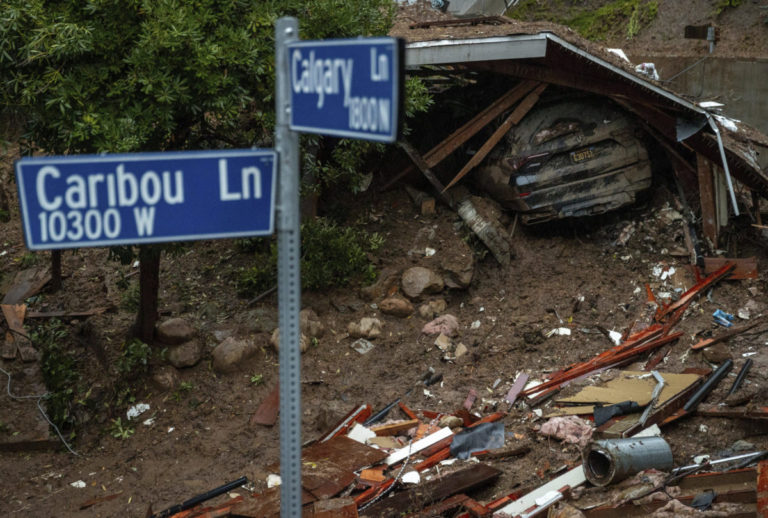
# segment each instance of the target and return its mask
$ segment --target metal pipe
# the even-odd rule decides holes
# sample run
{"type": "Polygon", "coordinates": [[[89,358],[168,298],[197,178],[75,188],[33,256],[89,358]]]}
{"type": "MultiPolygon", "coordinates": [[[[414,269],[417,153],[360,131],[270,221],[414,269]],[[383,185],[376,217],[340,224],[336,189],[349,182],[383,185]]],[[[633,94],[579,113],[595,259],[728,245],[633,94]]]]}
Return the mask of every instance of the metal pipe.
{"type": "Polygon", "coordinates": [[[729,190],[735,217],[740,215],[734,190],[726,157],[721,135],[718,127],[712,116],[707,111],[705,113],[710,125],[715,133],[717,140],[720,154],[729,190]]]}
{"type": "Polygon", "coordinates": [[[657,402],[661,392],[666,382],[662,376],[657,372],[659,371],[652,370],[651,373],[655,379],[656,379],[657,383],[653,390],[651,400],[642,414],[639,423],[644,427],[653,409],[657,402]]]}
{"type": "Polygon", "coordinates": [[[739,389],[743,382],[745,378],[753,363],[753,360],[750,358],[746,360],[746,361],[739,372],[731,388],[728,393],[728,397],[729,396],[739,389]]]}
{"type": "Polygon", "coordinates": [[[654,468],[661,470],[669,469],[674,465],[671,447],[662,437],[643,437],[637,438],[602,440],[593,442],[582,451],[583,464],[586,477],[593,485],[604,486],[619,481],[645,469],[654,468]]]}
{"type": "Polygon", "coordinates": [[[717,385],[730,371],[733,365],[733,361],[729,358],[719,367],[688,401],[683,408],[685,412],[692,412],[698,405],[717,385]]]}
{"type": "MultiPolygon", "coordinates": [[[[725,458],[712,461],[713,460],[708,461],[708,464],[712,467],[741,460],[746,460],[753,461],[757,458],[767,453],[768,452],[763,451],[761,452],[754,452],[725,458]]],[[[679,467],[672,470],[670,474],[676,474],[701,466],[700,464],[693,464],[687,466],[679,467]]]]}

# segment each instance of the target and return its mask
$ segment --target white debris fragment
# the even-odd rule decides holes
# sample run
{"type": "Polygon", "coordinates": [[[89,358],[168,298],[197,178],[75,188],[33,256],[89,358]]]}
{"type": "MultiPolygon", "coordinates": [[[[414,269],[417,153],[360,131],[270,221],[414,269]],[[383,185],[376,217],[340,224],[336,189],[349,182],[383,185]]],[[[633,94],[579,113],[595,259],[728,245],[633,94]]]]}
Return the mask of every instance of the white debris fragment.
{"type": "Polygon", "coordinates": [[[639,73],[643,74],[656,81],[660,80],[660,78],[654,63],[646,62],[647,63],[642,63],[635,66],[635,71],[639,73]]]}
{"type": "Polygon", "coordinates": [[[746,352],[742,354],[742,357],[748,357],[753,356],[757,354],[757,352],[746,352]]]}
{"type": "Polygon", "coordinates": [[[436,254],[436,250],[432,248],[426,247],[425,250],[425,256],[428,257],[434,256],[436,254]]]}
{"type": "Polygon", "coordinates": [[[477,321],[473,321],[470,327],[472,330],[480,328],[481,324],[480,320],[475,320],[477,321]]]}
{"type": "Polygon", "coordinates": [[[703,108],[719,108],[725,106],[723,103],[721,103],[713,101],[702,101],[704,102],[699,102],[698,105],[703,108]]]}
{"type": "Polygon", "coordinates": [[[143,425],[146,426],[151,426],[154,424],[155,420],[155,418],[153,417],[143,421],[143,425]]]}
{"type": "Polygon", "coordinates": [[[347,435],[349,438],[354,440],[362,444],[366,444],[367,440],[371,438],[376,437],[376,433],[364,426],[358,423],[357,422],[347,435]]]}
{"type": "Polygon", "coordinates": [[[553,329],[546,334],[547,339],[548,338],[555,335],[562,336],[570,336],[571,332],[570,328],[560,327],[562,328],[559,328],[553,329]]]}
{"type": "Polygon", "coordinates": [[[710,460],[710,455],[704,454],[705,455],[700,455],[693,457],[693,462],[694,464],[698,464],[700,465],[710,460]]]}
{"type": "Polygon", "coordinates": [[[150,405],[145,403],[139,403],[129,408],[127,412],[127,416],[128,420],[130,420],[137,417],[143,413],[150,409],[150,405]]]}
{"type": "Polygon", "coordinates": [[[720,115],[714,115],[717,121],[725,128],[731,131],[738,131],[738,127],[736,123],[741,121],[733,119],[720,115]]]}
{"type": "Polygon", "coordinates": [[[610,331],[609,332],[609,337],[614,344],[615,345],[620,345],[622,337],[622,333],[612,330],[610,331]]]}
{"type": "Polygon", "coordinates": [[[86,487],[86,483],[82,480],[78,480],[69,484],[73,487],[75,488],[79,488],[81,489],[86,487]]]}
{"type": "Polygon", "coordinates": [[[175,429],[175,427],[169,427],[167,433],[172,433],[175,429]]]}
{"type": "Polygon", "coordinates": [[[407,484],[419,484],[421,479],[418,471],[410,471],[402,476],[401,481],[407,484]]]}
{"type": "Polygon", "coordinates": [[[279,475],[275,474],[269,474],[266,480],[268,488],[276,487],[281,485],[281,478],[279,475]]]}
{"type": "Polygon", "coordinates": [[[619,48],[607,48],[606,51],[617,56],[623,60],[629,63],[630,61],[623,50],[619,48]]]}
{"type": "Polygon", "coordinates": [[[703,424],[702,423],[699,427],[699,432],[704,433],[708,433],[709,429],[707,425],[703,424]]]}

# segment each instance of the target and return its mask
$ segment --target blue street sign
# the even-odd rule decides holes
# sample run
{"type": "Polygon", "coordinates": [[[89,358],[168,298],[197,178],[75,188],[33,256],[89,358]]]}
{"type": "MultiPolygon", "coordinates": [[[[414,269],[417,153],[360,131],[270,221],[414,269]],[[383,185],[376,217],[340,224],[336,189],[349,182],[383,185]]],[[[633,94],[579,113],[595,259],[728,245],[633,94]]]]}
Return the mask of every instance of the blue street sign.
{"type": "Polygon", "coordinates": [[[15,164],[25,239],[29,250],[58,249],[268,235],[273,233],[276,167],[277,159],[274,149],[229,150],[41,157],[23,158],[15,164]]]}
{"type": "Polygon", "coordinates": [[[290,73],[291,97],[290,128],[296,131],[393,143],[397,139],[400,103],[401,69],[399,43],[396,38],[370,38],[306,41],[297,41],[287,44],[290,73]]]}

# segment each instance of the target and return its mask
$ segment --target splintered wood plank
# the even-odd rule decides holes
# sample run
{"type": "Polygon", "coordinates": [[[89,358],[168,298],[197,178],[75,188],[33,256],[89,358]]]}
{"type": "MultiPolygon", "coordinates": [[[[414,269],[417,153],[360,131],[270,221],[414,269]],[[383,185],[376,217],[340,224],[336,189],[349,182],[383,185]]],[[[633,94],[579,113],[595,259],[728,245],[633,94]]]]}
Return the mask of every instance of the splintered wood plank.
{"type": "Polygon", "coordinates": [[[50,270],[47,268],[39,268],[23,270],[16,275],[11,286],[6,293],[2,300],[2,304],[18,304],[39,292],[43,287],[51,278],[50,270]]]}
{"type": "Polygon", "coordinates": [[[754,257],[742,258],[708,257],[704,257],[704,274],[708,275],[723,267],[726,263],[731,263],[735,264],[735,268],[726,279],[731,280],[758,279],[758,269],[757,258],[753,256],[754,257]]]}
{"type": "Polygon", "coordinates": [[[701,207],[702,227],[704,236],[710,240],[714,248],[717,248],[719,231],[717,223],[716,206],[716,202],[712,163],[702,155],[697,154],[697,166],[701,207]]]}
{"type": "Polygon", "coordinates": [[[372,517],[398,517],[404,514],[418,512],[427,506],[456,494],[463,493],[490,483],[500,475],[501,471],[485,464],[478,464],[473,466],[424,483],[409,490],[398,493],[392,497],[381,500],[364,511],[363,516],[372,517]]]}
{"type": "Polygon", "coordinates": [[[264,398],[254,414],[249,421],[250,425],[254,425],[273,426],[277,420],[279,409],[279,397],[280,387],[278,382],[269,394],[264,398]]]}
{"type": "Polygon", "coordinates": [[[332,462],[341,468],[349,471],[353,471],[376,464],[386,458],[387,454],[380,450],[360,443],[345,436],[339,436],[323,443],[315,443],[305,448],[302,453],[302,464],[313,462],[317,463],[327,461],[332,462]]]}
{"type": "Polygon", "coordinates": [[[453,186],[464,176],[481,162],[511,128],[520,122],[527,113],[533,108],[547,84],[539,84],[534,91],[530,93],[504,121],[471,159],[467,163],[446,187],[446,190],[453,186]]]}
{"type": "MultiPolygon", "coordinates": [[[[12,336],[12,342],[18,350],[20,358],[25,362],[36,361],[38,357],[36,349],[32,346],[31,342],[23,325],[27,306],[24,304],[18,304],[12,305],[3,303],[0,307],[8,325],[12,336]]],[[[7,335],[5,343],[9,342],[7,335]]]]}
{"type": "Polygon", "coordinates": [[[371,427],[371,430],[378,436],[386,436],[397,435],[401,432],[404,432],[419,425],[419,419],[412,419],[405,421],[397,422],[379,426],[371,427]]]}

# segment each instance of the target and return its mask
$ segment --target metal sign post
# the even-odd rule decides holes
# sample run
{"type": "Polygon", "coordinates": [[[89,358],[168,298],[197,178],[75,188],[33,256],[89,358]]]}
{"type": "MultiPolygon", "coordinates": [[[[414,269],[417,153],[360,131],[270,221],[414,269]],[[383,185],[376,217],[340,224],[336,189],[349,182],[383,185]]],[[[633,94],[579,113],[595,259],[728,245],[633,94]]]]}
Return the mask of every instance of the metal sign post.
{"type": "Polygon", "coordinates": [[[288,59],[287,44],[298,39],[298,20],[292,17],[284,17],[277,20],[275,37],[276,111],[275,145],[279,161],[279,191],[277,209],[278,255],[278,300],[280,339],[279,356],[280,432],[281,516],[299,518],[301,514],[301,413],[299,326],[300,297],[301,291],[300,272],[299,179],[299,135],[289,128],[291,107],[290,74],[288,59]]]}

